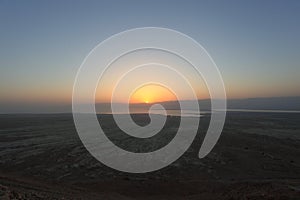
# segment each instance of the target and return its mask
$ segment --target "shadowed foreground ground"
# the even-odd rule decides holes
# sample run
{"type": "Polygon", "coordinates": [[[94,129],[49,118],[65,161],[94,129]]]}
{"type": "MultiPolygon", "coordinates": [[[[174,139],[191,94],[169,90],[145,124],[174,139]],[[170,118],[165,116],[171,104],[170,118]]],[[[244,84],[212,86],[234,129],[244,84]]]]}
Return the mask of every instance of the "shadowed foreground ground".
{"type": "MultiPolygon", "coordinates": [[[[210,116],[206,115],[201,118],[199,133],[188,151],[178,160],[171,165],[158,171],[144,174],[131,174],[119,172],[102,165],[89,154],[81,143],[76,133],[71,115],[66,114],[54,115],[0,115],[0,199],[300,199],[300,114],[292,113],[249,113],[238,112],[228,113],[227,120],[221,138],[211,153],[205,158],[200,160],[197,156],[210,116]]],[[[102,115],[99,120],[110,139],[119,146],[135,152],[157,149],[169,142],[176,132],[180,119],[176,117],[169,117],[163,131],[157,136],[145,141],[139,145],[136,140],[124,135],[114,124],[110,115],[102,115]]],[[[135,115],[134,119],[140,124],[147,123],[148,119],[147,115],[135,115]]]]}

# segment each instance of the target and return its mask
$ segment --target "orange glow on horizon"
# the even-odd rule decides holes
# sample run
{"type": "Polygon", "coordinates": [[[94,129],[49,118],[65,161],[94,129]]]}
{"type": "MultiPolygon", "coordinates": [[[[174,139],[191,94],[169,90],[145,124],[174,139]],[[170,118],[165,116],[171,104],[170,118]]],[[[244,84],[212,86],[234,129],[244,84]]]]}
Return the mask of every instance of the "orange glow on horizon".
{"type": "Polygon", "coordinates": [[[158,102],[168,101],[172,101],[176,100],[176,97],[171,91],[164,87],[159,85],[149,84],[150,85],[146,85],[138,89],[134,92],[130,98],[129,104],[130,103],[146,103],[146,104],[158,102]]]}

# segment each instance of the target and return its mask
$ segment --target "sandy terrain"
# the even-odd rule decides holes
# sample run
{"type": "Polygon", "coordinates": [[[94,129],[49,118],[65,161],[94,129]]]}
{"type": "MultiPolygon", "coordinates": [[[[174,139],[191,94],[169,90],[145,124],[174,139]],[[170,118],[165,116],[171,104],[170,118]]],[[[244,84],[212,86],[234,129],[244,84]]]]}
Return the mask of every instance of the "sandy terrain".
{"type": "MultiPolygon", "coordinates": [[[[197,156],[202,140],[210,118],[208,114],[201,118],[199,134],[187,152],[178,160],[169,166],[158,171],[144,174],[130,174],[116,171],[101,164],[88,153],[77,136],[71,115],[67,114],[53,115],[0,115],[0,199],[300,199],[300,114],[292,113],[251,113],[235,112],[228,114],[223,133],[218,143],[210,154],[205,158],[200,160],[197,156]]],[[[113,122],[110,115],[104,115],[99,119],[108,136],[120,147],[137,152],[156,149],[166,144],[175,135],[180,118],[170,116],[163,131],[157,136],[145,141],[140,144],[134,139],[123,135],[113,122]]],[[[147,122],[147,115],[137,115],[133,117],[137,122],[142,124],[147,122]]]]}

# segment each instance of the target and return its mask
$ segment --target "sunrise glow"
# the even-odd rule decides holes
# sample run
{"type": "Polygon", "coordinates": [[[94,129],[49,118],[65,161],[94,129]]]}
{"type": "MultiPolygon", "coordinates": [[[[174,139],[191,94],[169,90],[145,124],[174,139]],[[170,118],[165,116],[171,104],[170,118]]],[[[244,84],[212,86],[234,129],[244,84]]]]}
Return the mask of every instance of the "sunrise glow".
{"type": "Polygon", "coordinates": [[[171,101],[176,100],[176,97],[171,91],[164,87],[159,85],[149,84],[138,89],[133,93],[130,99],[130,103],[144,103],[148,104],[151,103],[167,101],[171,101]]]}

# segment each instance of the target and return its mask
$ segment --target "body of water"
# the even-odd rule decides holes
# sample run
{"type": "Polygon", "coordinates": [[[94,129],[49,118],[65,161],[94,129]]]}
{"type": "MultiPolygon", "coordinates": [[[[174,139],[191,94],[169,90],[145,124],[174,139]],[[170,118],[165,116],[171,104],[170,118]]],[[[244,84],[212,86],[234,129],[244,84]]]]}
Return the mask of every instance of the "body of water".
{"type": "MultiPolygon", "coordinates": [[[[155,114],[172,116],[191,117],[200,117],[206,114],[210,114],[212,112],[210,111],[200,111],[200,112],[192,110],[164,110],[154,109],[150,110],[142,109],[136,109],[132,111],[131,110],[131,114],[155,114]]],[[[246,112],[265,113],[300,113],[300,111],[294,110],[264,110],[242,109],[227,109],[226,112],[246,112]]],[[[110,112],[100,112],[100,114],[113,114],[110,112]]],[[[119,113],[115,113],[118,114],[128,114],[125,112],[121,112],[119,113]]],[[[218,110],[214,111],[217,112],[218,112],[218,110]]]]}

